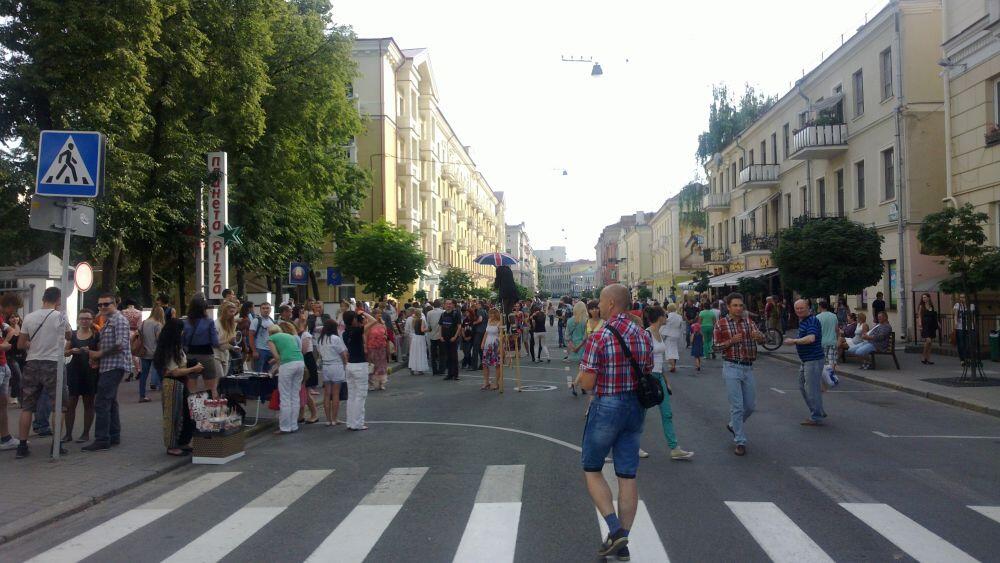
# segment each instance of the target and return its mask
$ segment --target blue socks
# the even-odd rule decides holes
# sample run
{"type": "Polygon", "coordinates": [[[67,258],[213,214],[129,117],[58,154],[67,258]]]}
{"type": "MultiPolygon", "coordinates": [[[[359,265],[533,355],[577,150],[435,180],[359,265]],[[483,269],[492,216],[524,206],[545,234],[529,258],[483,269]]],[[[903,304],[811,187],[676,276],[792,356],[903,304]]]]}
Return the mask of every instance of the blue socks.
{"type": "Polygon", "coordinates": [[[607,524],[609,529],[609,533],[613,535],[622,529],[621,524],[618,517],[616,513],[612,512],[611,514],[603,516],[607,524]]]}

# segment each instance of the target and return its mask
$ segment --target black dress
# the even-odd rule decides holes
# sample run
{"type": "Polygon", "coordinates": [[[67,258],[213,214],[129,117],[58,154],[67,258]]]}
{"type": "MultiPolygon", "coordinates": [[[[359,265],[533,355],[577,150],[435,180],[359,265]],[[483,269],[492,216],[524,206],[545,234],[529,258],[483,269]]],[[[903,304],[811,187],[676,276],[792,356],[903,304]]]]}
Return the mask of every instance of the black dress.
{"type": "MultiPolygon", "coordinates": [[[[77,396],[92,395],[96,393],[99,374],[97,369],[89,367],[89,355],[85,353],[73,354],[71,361],[67,367],[67,383],[69,394],[77,396]]],[[[96,351],[99,347],[99,333],[93,331],[89,339],[80,339],[74,330],[71,339],[71,348],[88,348],[96,351]]]]}
{"type": "Polygon", "coordinates": [[[937,337],[938,325],[937,311],[925,309],[921,313],[921,339],[933,339],[937,337]]]}

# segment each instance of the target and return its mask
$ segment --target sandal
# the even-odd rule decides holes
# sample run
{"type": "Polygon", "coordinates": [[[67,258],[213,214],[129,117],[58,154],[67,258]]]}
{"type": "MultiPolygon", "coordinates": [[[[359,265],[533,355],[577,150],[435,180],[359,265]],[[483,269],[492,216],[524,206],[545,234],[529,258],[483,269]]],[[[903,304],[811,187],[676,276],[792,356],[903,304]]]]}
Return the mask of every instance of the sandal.
{"type": "Polygon", "coordinates": [[[168,449],[167,452],[168,455],[179,457],[190,455],[191,451],[180,449],[168,449]]]}
{"type": "Polygon", "coordinates": [[[316,418],[315,418],[308,420],[305,421],[305,424],[314,424],[318,422],[319,420],[317,416],[316,418]]]}
{"type": "Polygon", "coordinates": [[[490,388],[489,384],[483,384],[480,388],[480,390],[487,390],[490,388]]]}

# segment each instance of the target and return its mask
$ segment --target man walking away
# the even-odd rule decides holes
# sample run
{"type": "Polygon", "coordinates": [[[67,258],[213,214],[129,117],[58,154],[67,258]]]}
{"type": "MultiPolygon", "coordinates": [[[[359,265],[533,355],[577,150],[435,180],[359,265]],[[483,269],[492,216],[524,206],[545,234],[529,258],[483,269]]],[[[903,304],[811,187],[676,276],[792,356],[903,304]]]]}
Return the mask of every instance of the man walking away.
{"type": "Polygon", "coordinates": [[[440,319],[444,311],[441,307],[441,301],[436,299],[433,303],[433,307],[426,315],[426,319],[429,332],[432,371],[433,375],[442,375],[445,370],[446,355],[447,351],[441,336],[440,319]]]}
{"type": "Polygon", "coordinates": [[[734,454],[742,457],[747,453],[746,444],[747,440],[744,428],[746,421],[755,410],[756,391],[752,365],[756,358],[757,349],[755,343],[764,342],[764,337],[755,324],[749,321],[746,314],[742,295],[738,293],[731,293],[726,298],[729,315],[715,324],[713,337],[714,347],[723,353],[723,374],[727,391],[731,416],[726,428],[733,434],[735,443],[734,454]]]}
{"type": "Polygon", "coordinates": [[[822,402],[821,383],[824,355],[822,344],[822,328],[819,321],[811,312],[807,300],[799,299],[794,304],[794,310],[799,320],[798,338],[785,338],[785,344],[795,345],[801,362],[799,376],[799,387],[806,404],[810,411],[810,418],[800,424],[806,426],[822,426],[822,419],[827,416],[824,411],[822,402]]]}
{"type": "Polygon", "coordinates": [[[98,385],[95,401],[95,440],[81,450],[89,452],[107,450],[119,444],[121,431],[117,395],[119,385],[126,371],[132,364],[129,335],[129,323],[122,314],[117,311],[114,293],[106,292],[100,295],[97,303],[100,313],[106,319],[100,335],[100,351],[89,351],[90,359],[99,361],[99,374],[98,385]]]}
{"type": "Polygon", "coordinates": [[[829,303],[825,300],[820,300],[818,304],[819,313],[815,316],[819,322],[821,327],[823,352],[827,363],[835,370],[838,362],[839,350],[838,346],[839,338],[838,330],[839,324],[839,320],[836,314],[831,311],[829,303]]]}
{"type": "MultiPolygon", "coordinates": [[[[48,402],[55,400],[57,389],[57,366],[59,361],[64,361],[64,355],[67,323],[63,313],[59,311],[62,291],[56,287],[51,287],[44,290],[42,308],[27,315],[23,320],[17,348],[28,351],[22,376],[20,400],[22,409],[19,420],[19,441],[16,458],[24,458],[30,454],[28,447],[28,435],[31,427],[33,414],[45,403],[49,405],[45,412],[51,412],[52,406],[48,402]]],[[[53,440],[60,436],[59,429],[52,429],[53,440]]],[[[125,334],[127,347],[128,341],[128,327],[126,322],[125,334]]],[[[59,453],[66,453],[61,444],[59,453]]],[[[68,401],[64,393],[64,404],[68,401]]]]}
{"type": "Polygon", "coordinates": [[[646,411],[639,403],[635,393],[635,377],[628,353],[646,374],[653,368],[652,345],[649,334],[633,322],[629,315],[630,295],[628,289],[619,283],[605,287],[601,292],[599,306],[602,317],[607,323],[587,339],[579,369],[578,380],[582,388],[594,391],[594,397],[588,412],[583,438],[581,458],[588,491],[595,505],[607,524],[610,533],[598,550],[598,556],[618,555],[619,560],[628,560],[628,536],[636,515],[638,496],[636,479],[639,457],[639,446],[646,411]],[[618,508],[621,514],[616,513],[610,488],[601,473],[609,451],[612,455],[619,488],[618,508]],[[627,349],[620,343],[619,338],[623,339],[627,349]]]}

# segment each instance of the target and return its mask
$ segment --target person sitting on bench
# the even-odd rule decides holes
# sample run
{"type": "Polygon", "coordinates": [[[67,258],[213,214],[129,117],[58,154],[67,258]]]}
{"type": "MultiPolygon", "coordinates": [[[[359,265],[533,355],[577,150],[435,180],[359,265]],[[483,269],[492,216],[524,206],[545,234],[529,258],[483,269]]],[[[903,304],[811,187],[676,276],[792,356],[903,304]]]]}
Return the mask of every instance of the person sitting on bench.
{"type": "Polygon", "coordinates": [[[877,322],[868,332],[861,335],[863,341],[857,344],[851,345],[847,350],[847,355],[862,357],[866,359],[865,363],[862,365],[862,369],[870,369],[870,364],[867,359],[872,354],[878,352],[889,352],[890,340],[893,330],[888,321],[887,314],[883,311],[879,311],[877,315],[877,322]]]}

